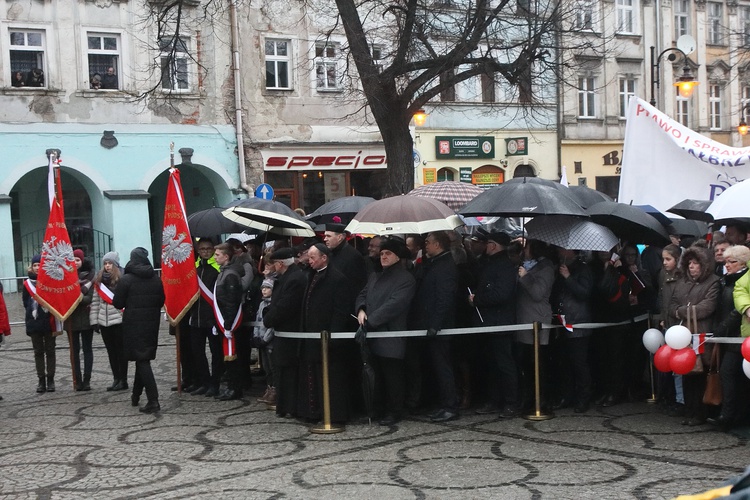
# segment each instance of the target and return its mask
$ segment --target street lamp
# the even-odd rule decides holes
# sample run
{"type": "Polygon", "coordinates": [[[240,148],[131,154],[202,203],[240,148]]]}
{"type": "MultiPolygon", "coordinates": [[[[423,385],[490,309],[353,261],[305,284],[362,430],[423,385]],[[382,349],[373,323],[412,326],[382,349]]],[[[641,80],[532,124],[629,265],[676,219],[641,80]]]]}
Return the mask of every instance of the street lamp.
{"type": "Polygon", "coordinates": [[[420,108],[415,112],[413,116],[414,122],[416,126],[422,126],[424,125],[426,121],[427,115],[426,111],[424,109],[420,108]]]}
{"type": "Polygon", "coordinates": [[[750,108],[750,103],[749,103],[742,106],[740,114],[740,121],[739,125],[737,129],[740,135],[745,136],[748,132],[749,128],[745,120],[745,110],[750,108]]]}
{"type": "Polygon", "coordinates": [[[675,52],[681,54],[684,62],[683,73],[673,85],[679,88],[680,95],[688,99],[699,82],[692,75],[688,62],[688,58],[684,51],[678,48],[674,47],[667,48],[655,58],[655,46],[650,46],[651,62],[651,97],[650,104],[656,107],[655,88],[660,86],[660,77],[659,69],[662,56],[669,52],[667,59],[672,62],[676,60],[677,56],[675,52]]]}

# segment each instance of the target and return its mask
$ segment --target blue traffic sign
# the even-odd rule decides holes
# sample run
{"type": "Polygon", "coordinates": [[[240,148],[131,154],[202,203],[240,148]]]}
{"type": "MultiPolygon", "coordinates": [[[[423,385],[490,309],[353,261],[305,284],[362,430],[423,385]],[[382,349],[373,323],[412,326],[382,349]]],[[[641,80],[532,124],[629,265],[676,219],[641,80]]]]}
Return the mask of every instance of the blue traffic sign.
{"type": "Polygon", "coordinates": [[[274,190],[269,184],[263,183],[256,188],[255,192],[255,196],[259,198],[268,200],[272,200],[274,196],[274,190]]]}

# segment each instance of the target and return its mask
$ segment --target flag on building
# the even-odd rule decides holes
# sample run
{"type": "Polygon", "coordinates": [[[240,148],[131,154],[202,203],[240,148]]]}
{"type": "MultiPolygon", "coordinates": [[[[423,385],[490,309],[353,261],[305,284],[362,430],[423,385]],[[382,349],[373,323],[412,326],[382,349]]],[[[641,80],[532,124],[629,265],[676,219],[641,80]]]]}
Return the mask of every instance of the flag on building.
{"type": "Polygon", "coordinates": [[[49,167],[48,190],[50,194],[50,213],[42,245],[40,266],[36,283],[32,288],[32,295],[34,299],[60,321],[64,321],[74,310],[82,298],[78,275],[72,247],[64,218],[62,191],[59,174],[59,170],[55,171],[55,165],[61,161],[52,153],[49,160],[49,167]]]}
{"type": "Polygon", "coordinates": [[[165,311],[172,325],[176,325],[188,311],[199,296],[198,279],[194,264],[195,260],[192,239],[188,228],[184,197],[181,185],[179,170],[171,167],[166,198],[162,239],[162,270],[161,274],[165,295],[165,311]]]}

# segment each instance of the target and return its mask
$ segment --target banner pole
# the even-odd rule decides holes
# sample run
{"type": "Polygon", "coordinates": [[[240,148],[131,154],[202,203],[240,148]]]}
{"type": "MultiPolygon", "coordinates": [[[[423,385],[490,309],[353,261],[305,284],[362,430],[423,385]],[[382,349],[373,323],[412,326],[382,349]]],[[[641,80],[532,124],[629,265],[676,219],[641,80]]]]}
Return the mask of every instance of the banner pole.
{"type": "Polygon", "coordinates": [[[554,413],[543,414],[541,410],[540,370],[539,363],[539,352],[540,348],[539,339],[540,322],[534,322],[533,327],[534,364],[535,403],[535,411],[533,414],[524,416],[525,419],[535,421],[540,421],[554,418],[554,413]]]}
{"type": "Polygon", "coordinates": [[[175,326],[176,355],[176,362],[177,384],[177,390],[179,396],[182,392],[181,363],[181,353],[180,330],[180,321],[175,326]]]}
{"type": "Polygon", "coordinates": [[[330,406],[330,397],[328,355],[328,345],[330,338],[330,333],[325,330],[321,332],[321,338],[322,380],[323,404],[323,423],[310,428],[310,432],[316,434],[332,434],[344,431],[344,426],[331,425],[330,406]]]}

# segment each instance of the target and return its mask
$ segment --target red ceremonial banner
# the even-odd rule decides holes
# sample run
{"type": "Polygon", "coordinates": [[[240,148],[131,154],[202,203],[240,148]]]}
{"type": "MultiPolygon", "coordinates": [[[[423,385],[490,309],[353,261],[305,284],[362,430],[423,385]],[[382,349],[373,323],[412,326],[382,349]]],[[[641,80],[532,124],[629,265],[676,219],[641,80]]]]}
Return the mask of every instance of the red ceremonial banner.
{"type": "Polygon", "coordinates": [[[183,193],[180,180],[179,170],[171,167],[166,198],[162,239],[162,270],[161,274],[165,295],[165,310],[171,324],[176,325],[188,311],[192,305],[199,297],[198,283],[193,246],[188,226],[183,193]]]}
{"type": "Polygon", "coordinates": [[[62,190],[58,176],[58,196],[52,199],[49,218],[42,246],[40,266],[37,278],[35,300],[54,315],[58,320],[63,321],[72,313],[82,298],[77,269],[75,263],[72,247],[65,223],[62,202],[62,190]]]}

